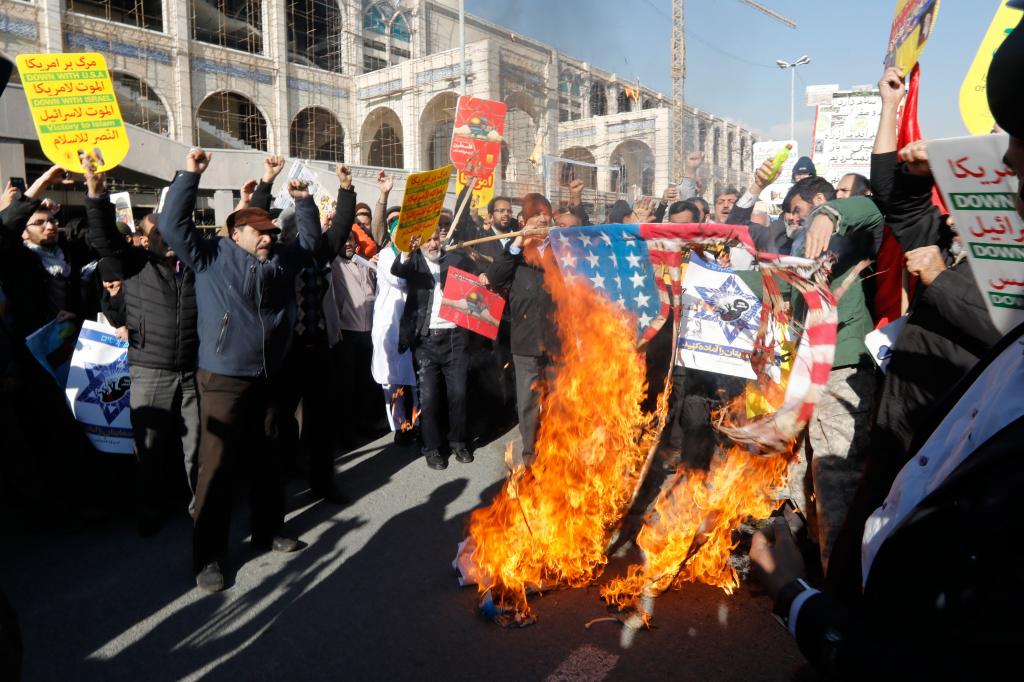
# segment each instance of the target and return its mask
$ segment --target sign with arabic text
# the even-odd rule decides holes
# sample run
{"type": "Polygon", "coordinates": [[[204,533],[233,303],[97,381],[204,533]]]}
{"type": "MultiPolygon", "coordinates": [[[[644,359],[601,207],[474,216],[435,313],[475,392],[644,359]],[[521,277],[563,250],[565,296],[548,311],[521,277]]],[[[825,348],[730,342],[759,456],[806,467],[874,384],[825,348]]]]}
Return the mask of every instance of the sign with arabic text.
{"type": "Polygon", "coordinates": [[[96,53],[62,53],[58,54],[24,54],[16,56],[17,66],[42,150],[49,160],[67,170],[81,170],[80,153],[88,154],[100,172],[108,171],[121,163],[129,151],[129,139],[103,55],[96,53]]]}
{"type": "Polygon", "coordinates": [[[424,242],[430,238],[436,229],[452,173],[452,166],[448,165],[438,169],[410,174],[407,178],[398,224],[392,237],[395,247],[401,251],[408,253],[412,239],[418,236],[424,242]]]}
{"type": "Polygon", "coordinates": [[[845,174],[856,173],[870,177],[870,161],[881,112],[881,102],[876,89],[843,91],[833,93],[830,103],[818,105],[815,118],[811,156],[816,168],[817,174],[836,186],[845,174]]]}
{"type": "Polygon", "coordinates": [[[455,118],[450,154],[451,161],[456,168],[468,176],[486,177],[491,174],[501,160],[501,148],[507,105],[501,102],[462,96],[459,100],[455,118]]]}
{"type": "Polygon", "coordinates": [[[505,303],[504,298],[488,289],[480,283],[478,277],[455,267],[448,268],[439,316],[461,327],[482,335],[492,340],[496,339],[505,303]]]}
{"type": "Polygon", "coordinates": [[[1007,134],[999,134],[929,141],[928,152],[931,169],[955,222],[979,289],[986,302],[994,326],[1005,334],[1024,320],[1024,223],[1016,211],[1017,177],[1002,162],[1009,140],[1007,134]]]}
{"type": "Polygon", "coordinates": [[[939,8],[940,0],[897,0],[894,18],[891,29],[885,63],[885,67],[896,66],[902,67],[907,75],[918,62],[928,40],[932,34],[939,8]]]}
{"type": "MultiPolygon", "coordinates": [[[[495,194],[494,185],[495,174],[493,170],[487,177],[478,177],[472,193],[472,201],[475,203],[476,209],[481,216],[486,217],[487,213],[487,205],[493,199],[495,194]]],[[[459,171],[457,175],[456,186],[456,195],[459,195],[470,179],[463,171],[459,171]]]]}
{"type": "Polygon", "coordinates": [[[130,419],[130,375],[127,356],[128,342],[115,337],[114,328],[86,319],[79,334],[67,381],[66,396],[73,413],[91,442],[100,451],[117,454],[133,454],[132,426],[130,419]]]}
{"type": "Polygon", "coordinates": [[[959,97],[959,105],[962,118],[969,132],[974,135],[982,135],[992,132],[995,121],[989,109],[987,97],[987,75],[993,56],[1008,35],[1017,25],[1021,19],[1022,10],[1006,6],[1003,0],[998,0],[996,13],[962,84],[959,97]]]}

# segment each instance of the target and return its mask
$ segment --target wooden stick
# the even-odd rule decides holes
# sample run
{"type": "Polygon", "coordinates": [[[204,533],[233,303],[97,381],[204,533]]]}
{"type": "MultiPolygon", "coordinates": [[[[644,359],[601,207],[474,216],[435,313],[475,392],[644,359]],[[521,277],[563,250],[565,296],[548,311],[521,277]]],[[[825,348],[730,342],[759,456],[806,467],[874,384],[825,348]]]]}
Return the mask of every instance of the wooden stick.
{"type": "MultiPolygon", "coordinates": [[[[459,223],[461,217],[464,211],[472,201],[472,197],[478,177],[472,176],[467,185],[467,189],[462,205],[458,207],[456,212],[453,218],[447,243],[451,242],[459,223]]],[[[447,248],[447,244],[444,246],[447,248]]]]}
{"type": "Polygon", "coordinates": [[[525,230],[518,231],[501,234],[496,234],[459,243],[445,247],[446,251],[456,250],[460,248],[474,246],[483,243],[509,238],[513,239],[522,234],[525,230]]]}

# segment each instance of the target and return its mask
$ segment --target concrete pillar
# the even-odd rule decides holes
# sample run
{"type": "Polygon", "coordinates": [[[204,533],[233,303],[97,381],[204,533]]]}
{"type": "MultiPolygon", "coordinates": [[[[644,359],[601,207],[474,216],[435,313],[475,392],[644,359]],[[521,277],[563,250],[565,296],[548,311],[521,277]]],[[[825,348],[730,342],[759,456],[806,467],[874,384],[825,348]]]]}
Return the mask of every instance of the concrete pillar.
{"type": "Polygon", "coordinates": [[[190,55],[189,51],[190,35],[187,0],[165,1],[166,15],[166,31],[174,40],[173,87],[176,97],[170,98],[174,103],[173,119],[176,125],[172,131],[173,139],[187,145],[193,144],[194,113],[199,103],[193,104],[192,100],[190,55]]]}
{"type": "Polygon", "coordinates": [[[287,14],[285,2],[270,2],[263,5],[267,13],[264,24],[267,28],[267,40],[264,45],[265,54],[273,58],[278,66],[274,73],[272,119],[268,124],[274,131],[267,150],[273,154],[290,155],[289,144],[290,116],[287,80],[288,71],[287,60],[287,14]]]}
{"type": "Polygon", "coordinates": [[[26,180],[26,172],[24,151],[23,144],[19,142],[12,142],[8,143],[0,143],[0,188],[6,187],[8,181],[13,177],[19,177],[26,180]]]}
{"type": "Polygon", "coordinates": [[[216,224],[222,226],[226,224],[227,217],[233,212],[235,202],[234,201],[232,190],[216,190],[214,193],[213,201],[216,224]]]}
{"type": "Polygon", "coordinates": [[[58,53],[63,52],[62,19],[62,0],[40,0],[39,41],[47,53],[58,53]]]}

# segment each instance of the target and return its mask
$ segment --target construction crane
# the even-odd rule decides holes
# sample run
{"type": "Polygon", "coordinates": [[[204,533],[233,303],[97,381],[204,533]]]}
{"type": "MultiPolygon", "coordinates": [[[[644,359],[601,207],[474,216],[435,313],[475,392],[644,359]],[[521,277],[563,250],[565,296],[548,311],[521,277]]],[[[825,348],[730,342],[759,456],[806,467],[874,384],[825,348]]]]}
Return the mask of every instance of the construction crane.
{"type": "MultiPolygon", "coordinates": [[[[686,72],[685,57],[684,0],[672,0],[672,64],[671,68],[673,108],[676,122],[673,127],[672,158],[672,176],[675,180],[682,176],[686,142],[683,121],[684,88],[686,72]]],[[[794,29],[798,26],[796,22],[753,0],[738,0],[744,4],[794,29]]]]}

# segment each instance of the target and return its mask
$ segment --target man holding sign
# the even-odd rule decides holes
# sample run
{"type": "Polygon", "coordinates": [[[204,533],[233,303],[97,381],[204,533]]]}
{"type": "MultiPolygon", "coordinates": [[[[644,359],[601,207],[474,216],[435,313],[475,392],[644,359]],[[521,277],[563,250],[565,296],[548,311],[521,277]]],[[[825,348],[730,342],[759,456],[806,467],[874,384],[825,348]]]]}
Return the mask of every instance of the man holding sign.
{"type": "Polygon", "coordinates": [[[412,348],[420,392],[422,453],[431,469],[445,469],[448,463],[441,453],[442,441],[440,426],[445,405],[442,396],[447,394],[448,432],[447,442],[451,452],[460,463],[473,462],[473,456],[467,447],[466,388],[469,361],[468,332],[442,316],[443,294],[450,270],[455,269],[474,271],[473,262],[459,251],[442,252],[441,245],[447,238],[447,233],[438,228],[421,248],[421,238],[415,235],[409,245],[410,253],[403,253],[394,262],[390,273],[405,280],[408,294],[399,331],[399,352],[412,348]]]}

